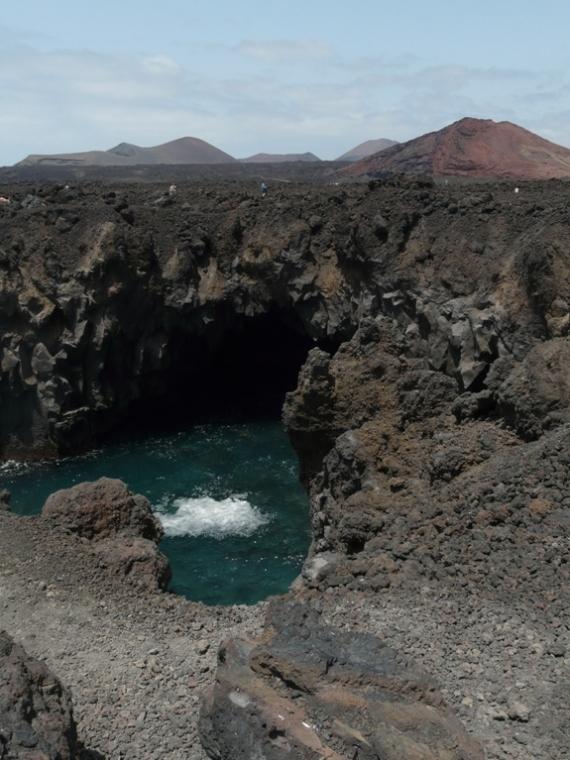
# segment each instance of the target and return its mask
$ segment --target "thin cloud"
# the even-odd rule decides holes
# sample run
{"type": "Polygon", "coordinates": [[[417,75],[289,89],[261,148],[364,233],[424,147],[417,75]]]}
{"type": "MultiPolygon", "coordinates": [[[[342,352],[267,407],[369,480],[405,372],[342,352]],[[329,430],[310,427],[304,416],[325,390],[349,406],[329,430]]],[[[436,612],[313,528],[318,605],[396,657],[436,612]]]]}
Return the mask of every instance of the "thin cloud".
{"type": "Polygon", "coordinates": [[[268,64],[291,64],[306,63],[310,61],[324,61],[333,57],[333,50],[329,45],[321,41],[301,40],[244,40],[233,48],[236,52],[246,57],[268,64]]]}
{"type": "Polygon", "coordinates": [[[249,41],[241,42],[237,49],[224,48],[234,65],[231,79],[215,73],[228,68],[208,65],[219,60],[220,49],[201,50],[199,70],[189,71],[173,55],[158,51],[139,55],[115,55],[83,51],[46,51],[25,47],[13,50],[0,49],[0,145],[3,151],[0,162],[13,162],[29,154],[107,148],[123,140],[148,146],[184,135],[199,136],[238,156],[256,152],[260,148],[277,152],[310,151],[332,158],[365,139],[379,137],[406,140],[467,115],[514,120],[563,144],[570,142],[569,120],[563,117],[570,98],[570,81],[564,73],[458,66],[426,66],[412,56],[391,60],[373,59],[345,61],[325,44],[312,41],[249,41]]]}

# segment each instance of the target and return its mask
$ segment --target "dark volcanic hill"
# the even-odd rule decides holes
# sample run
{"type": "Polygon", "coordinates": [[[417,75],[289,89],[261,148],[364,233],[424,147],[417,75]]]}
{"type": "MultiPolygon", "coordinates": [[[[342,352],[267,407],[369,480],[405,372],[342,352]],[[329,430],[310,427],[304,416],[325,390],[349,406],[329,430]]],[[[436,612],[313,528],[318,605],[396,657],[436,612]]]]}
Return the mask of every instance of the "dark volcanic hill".
{"type": "Polygon", "coordinates": [[[146,148],[127,143],[121,143],[108,151],[91,151],[76,153],[44,155],[31,155],[20,162],[16,166],[31,166],[35,165],[50,166],[125,166],[163,164],[215,164],[236,162],[233,157],[201,139],[193,137],[184,137],[156,146],[146,148]]]}
{"type": "Polygon", "coordinates": [[[336,159],[338,161],[346,161],[355,162],[399,144],[397,142],[389,139],[380,138],[366,141],[356,146],[336,159]]]}
{"type": "Polygon", "coordinates": [[[444,128],[390,148],[361,161],[343,170],[344,175],[364,176],[384,172],[420,175],[478,177],[512,179],[544,179],[570,177],[570,151],[512,123],[470,118],[465,118],[444,128]]]}
{"type": "Polygon", "coordinates": [[[246,158],[240,159],[241,162],[246,163],[274,163],[297,162],[318,162],[322,160],[310,151],[302,154],[279,154],[259,153],[246,158]]]}

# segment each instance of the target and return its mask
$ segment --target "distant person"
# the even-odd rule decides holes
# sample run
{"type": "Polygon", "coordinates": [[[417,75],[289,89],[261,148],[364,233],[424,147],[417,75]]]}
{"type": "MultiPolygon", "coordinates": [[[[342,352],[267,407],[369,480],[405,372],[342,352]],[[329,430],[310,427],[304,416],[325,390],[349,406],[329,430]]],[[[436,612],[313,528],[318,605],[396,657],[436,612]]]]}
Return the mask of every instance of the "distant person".
{"type": "Polygon", "coordinates": [[[266,183],[264,182],[262,182],[260,187],[261,191],[262,197],[266,197],[267,193],[268,193],[268,187],[266,183]]]}
{"type": "Polygon", "coordinates": [[[169,188],[168,193],[170,197],[174,197],[176,195],[177,191],[177,187],[174,183],[172,184],[171,184],[169,188]]]}

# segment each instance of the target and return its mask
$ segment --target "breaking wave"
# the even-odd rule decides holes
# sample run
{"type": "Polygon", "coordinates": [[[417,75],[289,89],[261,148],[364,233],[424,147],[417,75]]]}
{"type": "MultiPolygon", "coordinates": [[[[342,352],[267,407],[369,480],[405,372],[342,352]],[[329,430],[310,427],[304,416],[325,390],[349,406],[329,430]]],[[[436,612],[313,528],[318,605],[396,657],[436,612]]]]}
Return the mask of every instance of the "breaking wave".
{"type": "Polygon", "coordinates": [[[162,524],[166,535],[170,537],[187,536],[207,536],[219,539],[234,535],[249,536],[269,521],[268,517],[242,497],[234,496],[221,500],[216,500],[207,496],[195,498],[180,498],[172,502],[177,511],[173,513],[162,512],[157,514],[162,524]]]}

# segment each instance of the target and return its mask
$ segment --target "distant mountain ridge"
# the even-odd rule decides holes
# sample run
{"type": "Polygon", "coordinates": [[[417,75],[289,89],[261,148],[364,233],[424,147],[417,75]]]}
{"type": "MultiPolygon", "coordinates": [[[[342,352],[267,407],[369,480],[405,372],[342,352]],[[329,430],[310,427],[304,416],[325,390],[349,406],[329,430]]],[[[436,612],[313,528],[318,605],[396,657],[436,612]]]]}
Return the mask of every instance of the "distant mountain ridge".
{"type": "Polygon", "coordinates": [[[347,161],[354,162],[366,157],[387,149],[398,144],[396,141],[384,138],[365,141],[338,157],[335,161],[347,161]]]}
{"type": "Polygon", "coordinates": [[[44,165],[51,166],[124,166],[161,164],[209,164],[232,163],[236,161],[232,156],[199,138],[191,137],[184,137],[160,145],[146,148],[127,143],[122,143],[106,151],[89,151],[76,153],[50,154],[45,155],[35,154],[28,156],[16,166],[44,165]]]}
{"type": "Polygon", "coordinates": [[[249,157],[240,159],[241,162],[248,163],[269,163],[300,162],[319,162],[322,160],[310,151],[302,154],[280,154],[258,153],[249,157]]]}
{"type": "Polygon", "coordinates": [[[382,151],[339,171],[340,176],[369,176],[382,173],[425,174],[437,177],[456,176],[501,179],[542,179],[570,177],[570,149],[551,142],[515,124],[506,121],[500,122],[466,117],[438,131],[432,132],[382,151]]]}

